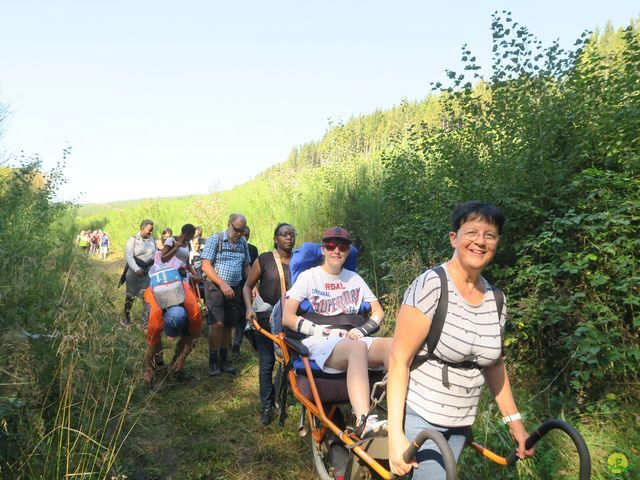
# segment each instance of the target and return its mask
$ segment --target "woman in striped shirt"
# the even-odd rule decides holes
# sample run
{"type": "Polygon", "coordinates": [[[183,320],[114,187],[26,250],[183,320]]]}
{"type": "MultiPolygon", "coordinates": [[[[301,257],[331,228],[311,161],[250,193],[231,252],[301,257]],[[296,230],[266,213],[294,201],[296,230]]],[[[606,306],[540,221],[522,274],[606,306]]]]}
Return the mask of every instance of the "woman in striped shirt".
{"type": "Polygon", "coordinates": [[[495,254],[505,217],[495,205],[478,202],[467,202],[457,206],[452,215],[452,231],[448,234],[454,252],[451,259],[441,266],[446,276],[447,296],[446,315],[439,340],[432,352],[428,351],[426,340],[441,293],[441,279],[435,269],[428,270],[414,280],[407,290],[398,316],[389,366],[388,397],[389,452],[392,472],[397,475],[407,474],[413,467],[420,467],[413,472],[413,479],[445,479],[440,454],[432,441],[425,442],[411,464],[403,462],[402,455],[409,445],[407,436],[412,438],[425,427],[443,432],[457,460],[465,444],[466,437],[475,419],[481,388],[487,383],[517,445],[518,457],[523,458],[533,455],[535,449],[525,450],[525,441],[528,435],[517,409],[502,358],[502,334],[507,310],[495,300],[501,297],[480,274],[495,254]],[[424,360],[415,363],[416,356],[424,360]]]}

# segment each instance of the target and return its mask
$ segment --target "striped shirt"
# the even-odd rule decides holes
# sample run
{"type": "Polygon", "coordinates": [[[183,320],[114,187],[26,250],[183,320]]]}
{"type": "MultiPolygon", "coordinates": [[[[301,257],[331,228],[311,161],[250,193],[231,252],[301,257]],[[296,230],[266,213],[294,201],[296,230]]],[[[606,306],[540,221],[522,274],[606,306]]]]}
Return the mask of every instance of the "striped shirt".
{"type": "MultiPolygon", "coordinates": [[[[506,306],[502,312],[502,317],[498,319],[496,303],[490,284],[482,277],[485,290],[484,300],[477,306],[466,301],[458,292],[447,271],[448,297],[448,310],[441,336],[434,353],[439,358],[449,363],[474,362],[484,367],[492,364],[500,358],[502,346],[502,336],[506,315],[506,306]]],[[[442,380],[442,371],[443,365],[432,358],[410,372],[407,396],[407,404],[417,413],[430,423],[448,427],[470,426],[474,422],[480,395],[484,384],[484,378],[480,369],[468,369],[448,367],[449,389],[444,386],[442,380]]],[[[403,303],[418,309],[430,318],[435,312],[440,294],[441,285],[438,275],[431,269],[418,276],[405,292],[403,303]]],[[[419,350],[416,355],[427,355],[426,341],[419,350]]]]}
{"type": "Polygon", "coordinates": [[[242,236],[234,245],[229,239],[226,230],[222,234],[222,247],[220,252],[218,252],[218,239],[219,233],[209,237],[201,254],[201,259],[209,260],[218,275],[224,282],[233,287],[238,285],[242,282],[243,270],[244,265],[250,265],[250,257],[246,239],[242,236]]]}

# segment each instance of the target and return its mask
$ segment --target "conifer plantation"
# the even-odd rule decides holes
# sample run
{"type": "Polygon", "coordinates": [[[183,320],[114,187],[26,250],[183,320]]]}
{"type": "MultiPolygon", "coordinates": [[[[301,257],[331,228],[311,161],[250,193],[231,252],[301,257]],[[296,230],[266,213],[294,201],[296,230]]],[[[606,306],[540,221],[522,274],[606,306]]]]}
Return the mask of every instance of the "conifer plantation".
{"type": "MultiPolygon", "coordinates": [[[[309,441],[296,435],[299,407],[291,405],[286,427],[258,428],[257,359],[245,344],[237,378],[211,379],[206,375],[206,338],[199,341],[187,364],[189,381],[178,384],[163,383],[151,391],[141,382],[145,338],[141,326],[125,330],[116,325],[124,293],[116,288],[125,243],[144,217],[154,219],[156,233],[168,225],[176,231],[186,222],[203,226],[205,237],[223,229],[229,212],[243,212],[251,228],[251,241],[263,252],[272,246],[273,227],[283,220],[297,227],[299,244],[319,241],[324,228],[340,224],[350,231],[360,249],[359,270],[388,313],[385,335],[391,335],[404,288],[421,272],[449,258],[449,215],[455,205],[468,199],[495,202],[508,217],[497,256],[486,273],[505,292],[510,316],[504,342],[516,399],[530,431],[549,417],[566,419],[583,434],[591,451],[594,479],[640,477],[640,375],[640,270],[640,22],[634,19],[628,27],[583,34],[570,50],[542,43],[505,11],[492,17],[492,65],[478,65],[472,47],[461,47],[462,71],[448,71],[449,84],[433,84],[425,98],[328,125],[324,138],[294,147],[287,159],[240,186],[214,194],[81,206],[54,201],[64,175],[63,168],[44,173],[38,158],[23,158],[0,171],[0,478],[178,479],[313,478],[309,441]],[[73,243],[79,229],[100,228],[109,232],[117,255],[108,263],[81,256],[73,243]],[[632,468],[613,477],[606,468],[609,454],[624,452],[632,468]]],[[[498,467],[468,449],[459,463],[459,479],[576,478],[577,461],[573,447],[563,435],[551,435],[539,444],[536,456],[512,469],[498,467]]],[[[508,453],[513,444],[487,391],[473,431],[477,439],[497,452],[508,453]]],[[[139,301],[132,312],[139,317],[139,301]]]]}

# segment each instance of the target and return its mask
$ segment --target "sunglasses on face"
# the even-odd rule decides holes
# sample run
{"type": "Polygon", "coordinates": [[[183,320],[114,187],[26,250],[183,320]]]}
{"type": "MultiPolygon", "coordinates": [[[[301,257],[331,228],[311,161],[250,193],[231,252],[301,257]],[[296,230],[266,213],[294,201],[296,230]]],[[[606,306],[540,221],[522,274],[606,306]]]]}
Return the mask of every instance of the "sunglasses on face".
{"type": "Polygon", "coordinates": [[[232,223],[228,224],[231,226],[235,233],[242,234],[244,235],[245,231],[245,228],[239,228],[235,227],[232,223]]]}
{"type": "Polygon", "coordinates": [[[346,252],[350,249],[350,245],[346,243],[337,242],[329,241],[330,242],[325,242],[323,243],[323,247],[328,251],[332,252],[337,248],[338,248],[340,252],[346,252]]]}

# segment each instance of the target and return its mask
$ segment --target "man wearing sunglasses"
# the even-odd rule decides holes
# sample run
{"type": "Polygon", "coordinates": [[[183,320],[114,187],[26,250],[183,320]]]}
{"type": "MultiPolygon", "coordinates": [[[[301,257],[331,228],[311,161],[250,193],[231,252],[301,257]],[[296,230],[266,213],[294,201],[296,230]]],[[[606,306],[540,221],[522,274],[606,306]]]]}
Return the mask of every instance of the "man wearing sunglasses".
{"type": "Polygon", "coordinates": [[[207,321],[209,328],[208,338],[209,350],[209,376],[216,376],[226,373],[234,374],[236,370],[228,363],[228,352],[231,342],[232,333],[239,320],[242,309],[242,289],[243,279],[249,275],[250,257],[247,242],[245,238],[246,218],[241,214],[231,214],[225,231],[212,235],[208,240],[201,255],[203,272],[207,278],[205,282],[205,297],[208,310],[207,321]]]}

